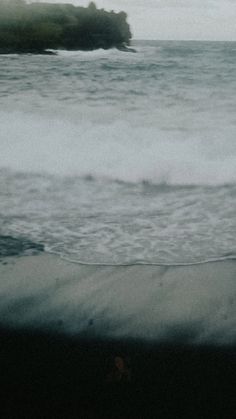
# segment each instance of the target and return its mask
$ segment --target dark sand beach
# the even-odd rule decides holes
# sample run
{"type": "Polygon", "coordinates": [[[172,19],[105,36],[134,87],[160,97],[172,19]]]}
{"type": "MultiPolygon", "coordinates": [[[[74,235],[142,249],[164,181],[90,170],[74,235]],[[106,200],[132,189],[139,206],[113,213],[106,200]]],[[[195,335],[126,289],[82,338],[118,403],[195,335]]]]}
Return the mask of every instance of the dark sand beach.
{"type": "Polygon", "coordinates": [[[68,262],[54,255],[43,253],[37,256],[3,257],[0,264],[1,293],[1,391],[4,396],[1,408],[3,418],[166,418],[212,418],[233,419],[235,412],[235,386],[236,382],[235,283],[236,263],[232,260],[181,267],[141,266],[122,267],[81,265],[68,262]],[[114,368],[115,356],[121,356],[130,372],[130,380],[114,382],[106,379],[114,368]]]}

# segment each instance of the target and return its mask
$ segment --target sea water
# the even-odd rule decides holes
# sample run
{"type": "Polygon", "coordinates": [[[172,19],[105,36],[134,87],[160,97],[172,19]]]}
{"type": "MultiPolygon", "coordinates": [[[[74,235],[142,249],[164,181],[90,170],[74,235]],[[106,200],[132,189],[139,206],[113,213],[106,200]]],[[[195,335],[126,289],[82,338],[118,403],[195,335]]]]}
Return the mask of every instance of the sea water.
{"type": "Polygon", "coordinates": [[[0,234],[26,238],[45,245],[45,249],[77,262],[120,265],[133,263],[186,264],[236,257],[236,72],[236,43],[216,42],[150,42],[135,42],[136,54],[114,50],[86,52],[77,51],[73,52],[59,51],[57,55],[0,55],[0,234]]]}

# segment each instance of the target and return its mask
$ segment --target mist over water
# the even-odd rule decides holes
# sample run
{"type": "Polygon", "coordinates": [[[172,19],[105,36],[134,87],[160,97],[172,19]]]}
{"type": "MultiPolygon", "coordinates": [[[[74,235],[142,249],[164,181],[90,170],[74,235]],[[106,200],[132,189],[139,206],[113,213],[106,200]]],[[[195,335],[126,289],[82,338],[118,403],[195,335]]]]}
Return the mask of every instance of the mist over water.
{"type": "Polygon", "coordinates": [[[24,235],[45,244],[46,248],[78,261],[90,263],[191,263],[236,255],[236,223],[234,214],[236,202],[236,154],[235,131],[236,78],[235,73],[236,43],[147,42],[137,44],[137,54],[126,54],[115,50],[87,52],[61,52],[56,56],[0,56],[1,93],[0,98],[0,138],[1,144],[0,165],[1,171],[0,198],[1,234],[24,235]]]}

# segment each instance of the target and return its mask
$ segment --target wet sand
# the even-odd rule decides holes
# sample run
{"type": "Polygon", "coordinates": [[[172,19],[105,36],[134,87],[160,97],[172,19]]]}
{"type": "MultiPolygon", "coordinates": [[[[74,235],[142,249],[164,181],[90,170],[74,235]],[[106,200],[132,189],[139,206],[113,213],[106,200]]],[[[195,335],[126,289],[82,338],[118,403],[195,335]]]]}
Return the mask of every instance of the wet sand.
{"type": "Polygon", "coordinates": [[[219,345],[236,345],[236,260],[231,260],[185,266],[111,266],[81,265],[65,261],[54,255],[42,253],[35,256],[2,258],[0,265],[0,311],[1,321],[4,326],[30,328],[41,331],[45,330],[72,336],[113,339],[139,339],[159,343],[219,345]]]}
{"type": "Polygon", "coordinates": [[[235,320],[236,262],[229,261],[184,267],[131,266],[127,267],[102,267],[77,265],[62,260],[56,256],[43,253],[37,256],[1,258],[0,267],[0,292],[1,344],[0,350],[1,388],[4,398],[1,408],[3,418],[129,418],[232,419],[235,413],[236,363],[235,320]],[[114,358],[121,355],[131,372],[131,382],[108,383],[106,379],[114,364],[114,358]]]}

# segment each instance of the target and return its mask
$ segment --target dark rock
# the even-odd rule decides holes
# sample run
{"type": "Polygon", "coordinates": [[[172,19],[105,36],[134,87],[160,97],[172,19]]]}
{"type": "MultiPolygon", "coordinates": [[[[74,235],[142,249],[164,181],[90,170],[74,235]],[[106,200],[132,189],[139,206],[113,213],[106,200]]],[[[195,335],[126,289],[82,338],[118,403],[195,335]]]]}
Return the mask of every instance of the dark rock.
{"type": "Polygon", "coordinates": [[[4,236],[0,236],[0,257],[12,256],[29,255],[36,254],[45,250],[43,245],[39,243],[35,243],[30,240],[20,237],[4,236]]]}
{"type": "Polygon", "coordinates": [[[128,47],[125,45],[120,45],[122,46],[117,46],[117,48],[119,51],[126,52],[136,53],[137,52],[134,48],[128,47]]]}

